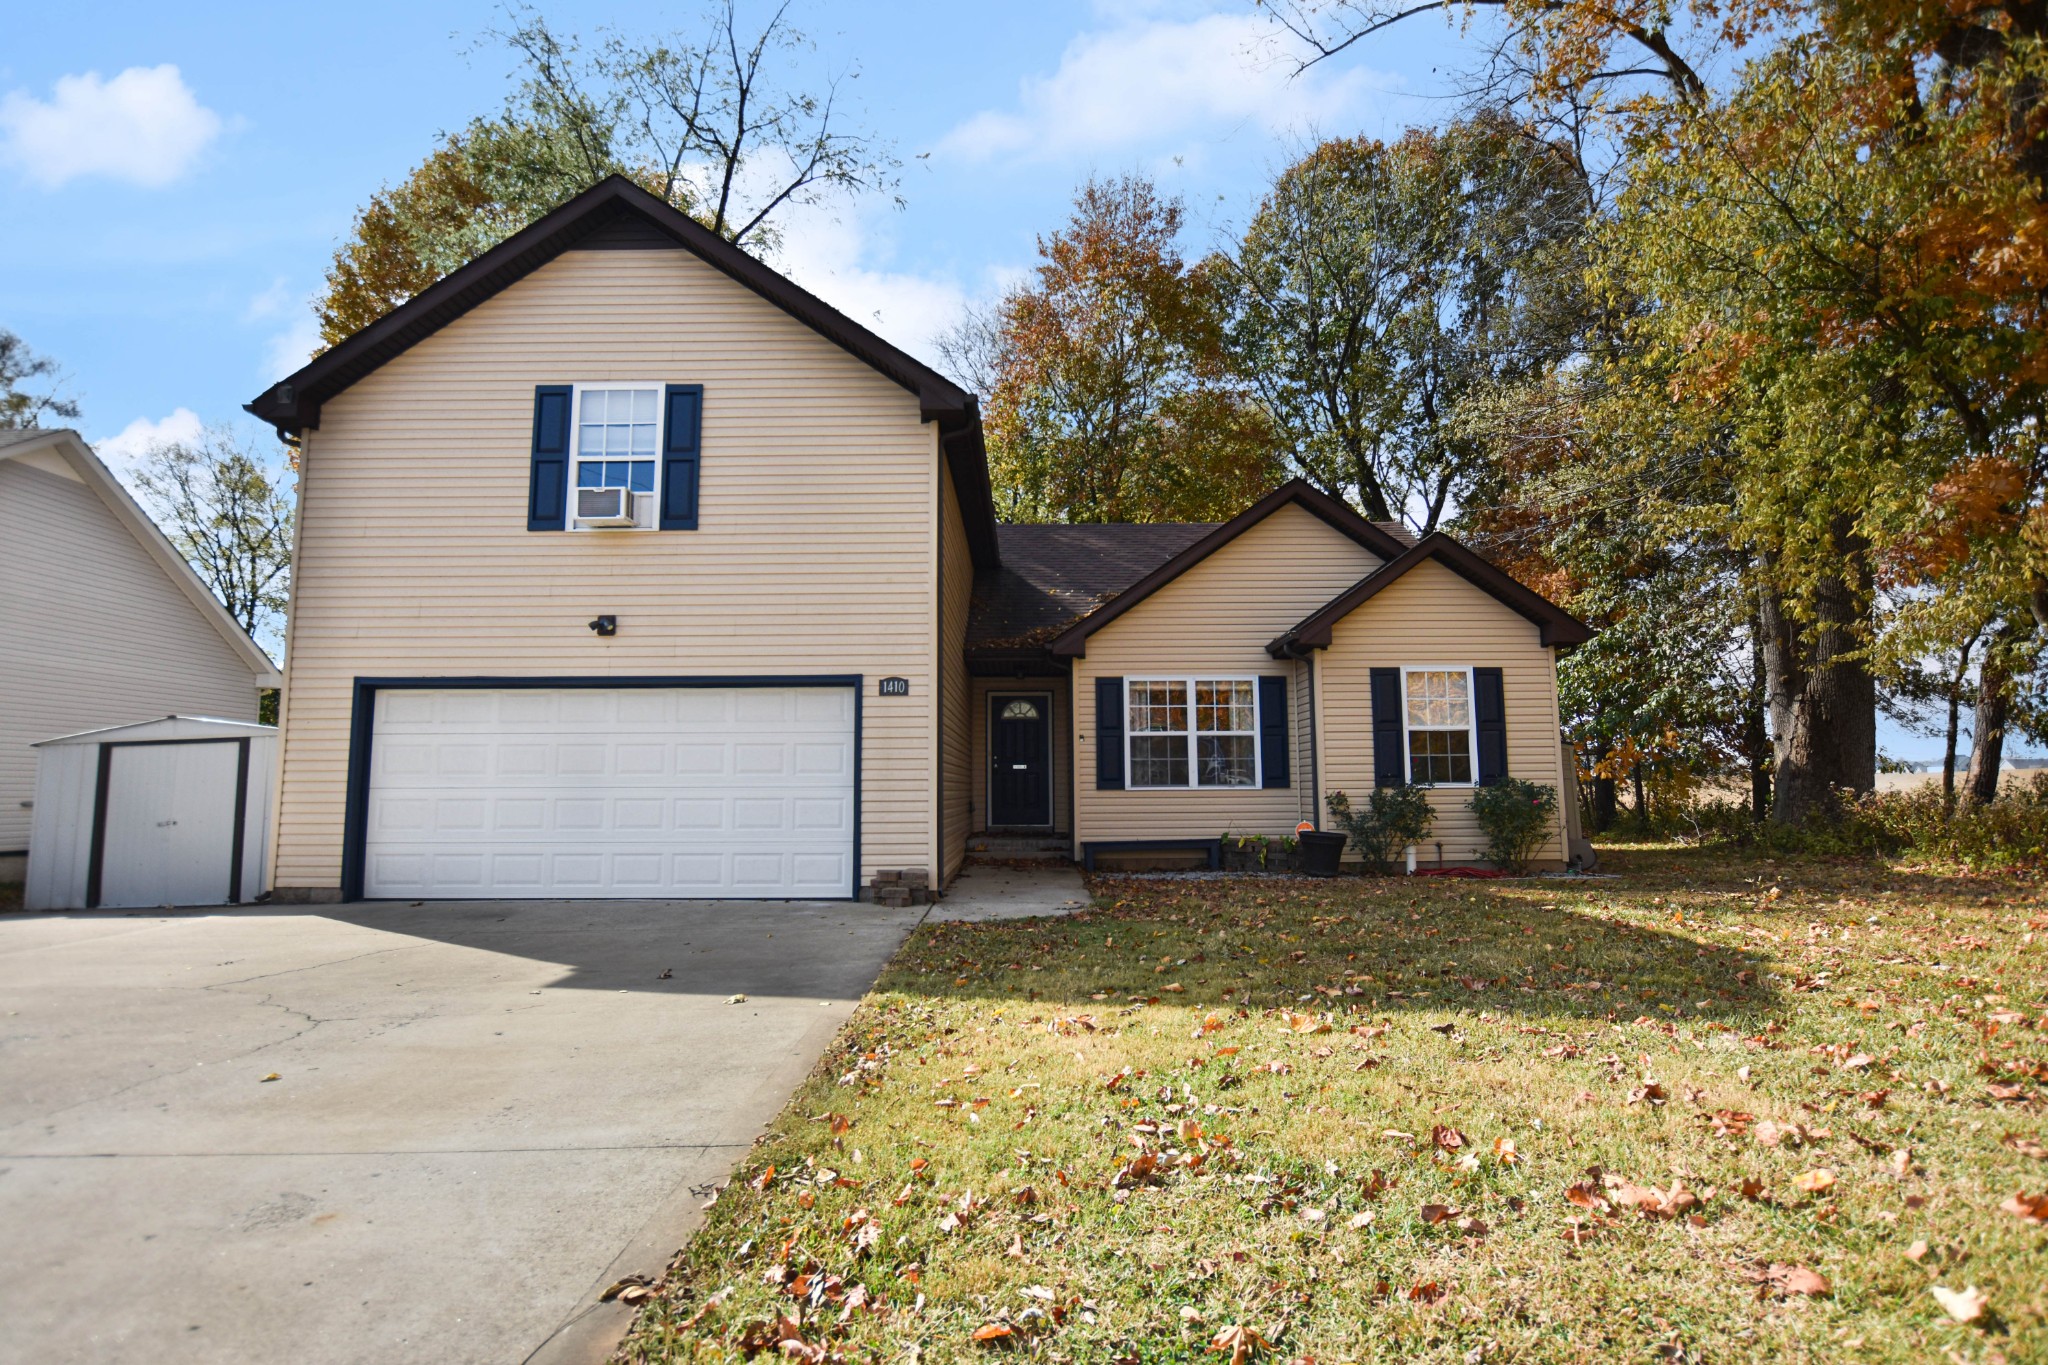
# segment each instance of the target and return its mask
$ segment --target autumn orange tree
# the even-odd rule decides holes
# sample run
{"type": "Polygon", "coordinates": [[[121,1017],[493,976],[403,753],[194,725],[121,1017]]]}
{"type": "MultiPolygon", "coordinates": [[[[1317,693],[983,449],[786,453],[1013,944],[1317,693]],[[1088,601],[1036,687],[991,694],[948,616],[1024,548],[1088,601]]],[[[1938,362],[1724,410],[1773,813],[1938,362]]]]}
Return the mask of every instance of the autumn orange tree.
{"type": "Polygon", "coordinates": [[[1233,515],[1284,477],[1276,435],[1226,363],[1216,271],[1211,263],[1188,263],[1180,248],[1184,209],[1142,177],[1131,175],[1085,183],[1066,226],[1038,240],[1039,263],[1029,280],[1005,294],[988,314],[972,318],[943,343],[948,363],[987,397],[984,418],[998,511],[1007,520],[1050,522],[1212,521],[1233,515]]]}

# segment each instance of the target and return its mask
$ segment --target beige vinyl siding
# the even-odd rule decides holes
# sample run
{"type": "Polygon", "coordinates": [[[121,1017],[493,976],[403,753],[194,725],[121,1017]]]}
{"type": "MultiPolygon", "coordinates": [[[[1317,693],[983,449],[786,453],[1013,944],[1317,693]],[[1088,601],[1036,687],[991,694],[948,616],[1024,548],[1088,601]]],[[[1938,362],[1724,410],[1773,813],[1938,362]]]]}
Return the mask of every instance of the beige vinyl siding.
{"type": "Polygon", "coordinates": [[[949,880],[964,861],[972,814],[971,779],[971,690],[965,662],[965,641],[973,584],[973,570],[964,523],[950,469],[941,460],[940,543],[939,559],[941,610],[939,638],[944,845],[938,875],[941,882],[949,880]]]}
{"type": "Polygon", "coordinates": [[[1051,699],[1050,732],[1053,833],[1072,832],[1073,759],[1070,685],[1066,677],[998,678],[977,677],[972,680],[971,703],[973,730],[971,793],[973,802],[971,829],[977,832],[986,830],[990,763],[988,744],[990,718],[989,701],[991,694],[1045,694],[1051,699]]]}
{"type": "MultiPolygon", "coordinates": [[[[1554,660],[1534,624],[1437,562],[1426,560],[1336,625],[1330,647],[1317,654],[1324,701],[1318,717],[1323,733],[1325,791],[1370,792],[1374,782],[1369,681],[1371,667],[1498,667],[1502,669],[1509,773],[1564,792],[1554,660]]],[[[1484,861],[1485,841],[1468,809],[1470,788],[1442,788],[1429,793],[1436,816],[1431,842],[1441,841],[1447,864],[1484,861]]],[[[1561,818],[1536,858],[1544,865],[1560,865],[1565,858],[1561,818]]],[[[1425,861],[1435,858],[1433,846],[1421,850],[1425,861]]]]}
{"type": "Polygon", "coordinates": [[[0,854],[28,847],[36,760],[30,744],[68,733],[183,714],[255,721],[259,692],[248,665],[91,488],[70,473],[60,456],[29,465],[26,457],[0,461],[0,854]]]}
{"type": "Polygon", "coordinates": [[[1377,557],[1297,504],[1287,504],[1089,638],[1086,657],[1073,661],[1075,836],[1079,843],[1139,839],[1214,838],[1224,833],[1286,835],[1303,818],[1309,763],[1298,745],[1289,789],[1148,789],[1105,791],[1095,787],[1095,679],[1099,677],[1280,675],[1289,678],[1290,714],[1298,716],[1305,702],[1299,667],[1293,661],[1276,661],[1265,652],[1270,641],[1379,566],[1377,557]]]}
{"type": "Polygon", "coordinates": [[[559,257],[329,400],[303,448],[299,550],[276,848],[280,888],[338,887],[352,680],[373,676],[854,675],[863,676],[862,883],[879,867],[928,866],[934,854],[937,438],[912,394],[694,256],[679,250],[576,250],[559,257]],[[704,385],[699,531],[529,534],[526,525],[534,386],[599,381],[689,382],[704,385]],[[585,625],[598,612],[618,616],[617,636],[599,639],[585,625]],[[877,697],[876,678],[907,676],[908,697],[877,697]]]}

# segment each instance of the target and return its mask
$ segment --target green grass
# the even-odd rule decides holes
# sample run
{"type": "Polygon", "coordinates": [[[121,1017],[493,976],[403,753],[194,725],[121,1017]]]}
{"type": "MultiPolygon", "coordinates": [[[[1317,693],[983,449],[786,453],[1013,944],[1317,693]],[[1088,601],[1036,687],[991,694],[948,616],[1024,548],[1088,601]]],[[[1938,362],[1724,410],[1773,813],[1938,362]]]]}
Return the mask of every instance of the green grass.
{"type": "Polygon", "coordinates": [[[1097,910],[1073,919],[927,927],[914,935],[642,1309],[624,1360],[728,1360],[756,1353],[815,1360],[1223,1361],[1218,1333],[1245,1327],[1244,1358],[1435,1361],[2048,1361],[2048,1229],[1999,1208],[2015,1193],[2048,1190],[2048,1122],[2048,914],[2034,882],[1845,863],[1737,861],[1719,853],[1641,848],[1611,857],[1615,880],[1485,883],[1096,880],[1097,910]],[[1974,1323],[1952,1321],[1930,1290],[1980,1288],[1990,1306],[1974,1323]],[[1773,1264],[1816,1270],[1831,1292],[1805,1296],[1759,1280],[1773,1264]],[[1626,1202],[1677,1184],[1698,1201],[1666,1218],[1626,1202]],[[1824,1168],[1833,1187],[1804,1192],[1799,1177],[1824,1168]]]}

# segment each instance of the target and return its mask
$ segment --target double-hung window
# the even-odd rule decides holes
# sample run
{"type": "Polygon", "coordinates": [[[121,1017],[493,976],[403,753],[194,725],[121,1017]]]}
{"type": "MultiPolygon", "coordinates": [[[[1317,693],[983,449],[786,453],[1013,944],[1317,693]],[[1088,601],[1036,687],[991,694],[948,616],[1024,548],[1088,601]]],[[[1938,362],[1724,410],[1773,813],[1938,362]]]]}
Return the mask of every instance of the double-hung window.
{"type": "Polygon", "coordinates": [[[576,385],[575,441],[572,472],[571,522],[579,528],[601,526],[648,528],[655,526],[659,475],[662,387],[655,384],[576,385]]]}
{"type": "Polygon", "coordinates": [[[1475,761],[1471,672],[1463,668],[1404,668],[1404,718],[1410,783],[1418,785],[1470,785],[1474,782],[1475,761]]]}
{"type": "Polygon", "coordinates": [[[1127,681],[1127,734],[1129,785],[1134,788],[1257,787],[1260,783],[1256,687],[1253,678],[1135,678],[1127,681]]]}

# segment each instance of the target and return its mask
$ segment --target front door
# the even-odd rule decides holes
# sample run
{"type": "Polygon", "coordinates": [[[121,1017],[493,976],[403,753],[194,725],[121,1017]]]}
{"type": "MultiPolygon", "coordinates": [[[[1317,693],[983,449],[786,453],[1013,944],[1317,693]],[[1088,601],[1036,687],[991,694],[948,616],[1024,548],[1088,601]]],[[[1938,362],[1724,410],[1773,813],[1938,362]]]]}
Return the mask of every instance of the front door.
{"type": "Polygon", "coordinates": [[[1051,827],[1050,695],[1045,693],[989,695],[989,744],[990,764],[987,824],[992,827],[1051,827]]]}

